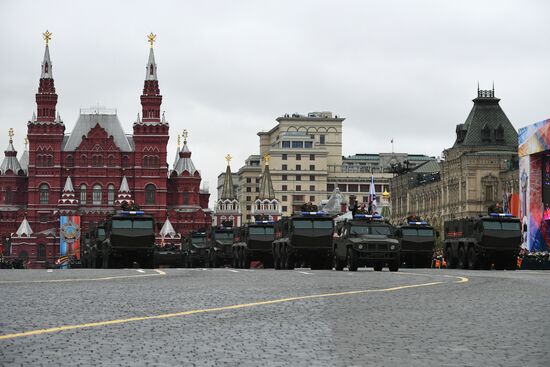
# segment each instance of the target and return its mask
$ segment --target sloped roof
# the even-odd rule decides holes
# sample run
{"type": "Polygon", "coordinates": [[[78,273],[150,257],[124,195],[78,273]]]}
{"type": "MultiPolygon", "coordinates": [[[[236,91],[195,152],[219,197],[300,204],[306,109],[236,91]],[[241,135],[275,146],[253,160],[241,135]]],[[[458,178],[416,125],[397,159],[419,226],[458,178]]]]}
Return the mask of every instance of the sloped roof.
{"type": "Polygon", "coordinates": [[[494,91],[487,91],[479,90],[477,98],[473,99],[474,104],[465,122],[457,126],[457,139],[454,146],[479,146],[492,145],[517,147],[518,136],[517,132],[502,109],[499,104],[500,99],[494,97],[494,91]],[[492,137],[489,142],[482,139],[482,130],[488,128],[492,137]],[[495,138],[495,130],[501,127],[503,130],[503,141],[497,141],[495,138]],[[463,140],[458,137],[459,131],[464,135],[463,140]]]}
{"type": "Polygon", "coordinates": [[[224,180],[224,184],[222,189],[222,193],[220,199],[234,199],[236,198],[230,166],[229,163],[227,166],[225,175],[224,180]]]}
{"type": "Polygon", "coordinates": [[[191,152],[188,147],[185,141],[184,144],[179,154],[179,158],[174,168],[174,170],[179,177],[185,171],[189,172],[190,175],[194,175],[197,170],[196,169],[191,159],[191,152]]]}
{"type": "Polygon", "coordinates": [[[82,137],[87,135],[91,129],[95,127],[98,124],[106,131],[109,136],[113,136],[114,144],[123,152],[132,152],[134,149],[128,138],[125,134],[116,113],[107,113],[97,110],[100,113],[86,112],[81,112],[76,124],[64,146],[63,151],[75,151],[82,141],[82,137]]]}
{"type": "Polygon", "coordinates": [[[5,152],[5,156],[3,161],[0,167],[0,174],[4,174],[9,171],[12,171],[16,175],[23,170],[17,158],[17,153],[14,148],[12,140],[10,140],[8,147],[5,152]]]}
{"type": "Polygon", "coordinates": [[[416,173],[433,173],[440,172],[441,168],[440,163],[435,160],[430,160],[420,165],[413,170],[416,173]]]}
{"type": "Polygon", "coordinates": [[[160,232],[160,235],[165,238],[166,237],[175,238],[173,237],[177,236],[177,233],[173,227],[173,226],[170,221],[169,218],[167,218],[160,232]]]}
{"type": "Polygon", "coordinates": [[[261,178],[259,194],[259,199],[271,199],[275,198],[274,190],[272,181],[268,164],[266,164],[261,178]]]}
{"type": "Polygon", "coordinates": [[[21,168],[24,170],[25,174],[28,174],[29,155],[29,154],[28,150],[25,150],[22,155],[20,161],[21,168]]]}
{"type": "Polygon", "coordinates": [[[32,230],[28,221],[27,218],[24,218],[16,233],[18,237],[20,237],[24,235],[28,237],[29,237],[33,234],[33,230],[32,230]]]}

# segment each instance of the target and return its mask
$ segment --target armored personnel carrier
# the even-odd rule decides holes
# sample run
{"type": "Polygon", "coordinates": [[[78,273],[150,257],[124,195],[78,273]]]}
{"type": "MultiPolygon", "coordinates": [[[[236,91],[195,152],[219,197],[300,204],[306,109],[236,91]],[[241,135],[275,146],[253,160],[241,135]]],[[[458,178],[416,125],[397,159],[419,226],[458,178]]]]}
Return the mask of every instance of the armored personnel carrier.
{"type": "Polygon", "coordinates": [[[395,235],[395,229],[379,215],[356,214],[354,217],[344,215],[336,219],[336,233],[334,241],[333,258],[333,263],[335,270],[342,270],[346,265],[349,271],[356,271],[359,267],[368,266],[372,266],[375,271],[381,271],[384,266],[388,266],[389,270],[394,272],[398,271],[400,262],[400,244],[395,235]]]}
{"type": "Polygon", "coordinates": [[[190,268],[195,267],[204,267],[206,266],[210,245],[206,230],[198,230],[190,233],[182,239],[182,244],[181,248],[184,267],[190,268]]]}
{"type": "Polygon", "coordinates": [[[214,268],[232,264],[233,256],[234,228],[221,226],[219,227],[213,227],[209,238],[210,246],[208,250],[207,265],[214,268]]]}
{"type": "Polygon", "coordinates": [[[410,221],[406,224],[396,228],[396,234],[401,243],[401,264],[407,267],[418,268],[430,268],[435,248],[437,233],[434,228],[424,221],[410,221]]]}
{"type": "Polygon", "coordinates": [[[123,267],[130,267],[135,263],[144,268],[152,268],[154,264],[155,234],[154,229],[154,221],[151,215],[146,215],[143,211],[123,211],[118,214],[111,217],[104,223],[105,237],[98,252],[102,260],[102,268],[123,267]]]}
{"type": "Polygon", "coordinates": [[[290,217],[284,218],[277,222],[277,238],[273,243],[272,249],[275,269],[293,269],[297,266],[308,266],[313,269],[332,269],[332,263],[333,235],[334,228],[333,217],[323,212],[298,212],[290,217]]]}
{"type": "Polygon", "coordinates": [[[448,268],[454,268],[467,269],[490,268],[494,265],[496,269],[516,270],[517,264],[517,258],[521,243],[521,224],[519,219],[514,217],[510,214],[498,213],[492,213],[488,215],[476,218],[468,218],[446,221],[444,227],[445,231],[444,254],[448,268]]]}
{"type": "Polygon", "coordinates": [[[239,228],[236,232],[233,247],[233,268],[250,268],[251,261],[259,261],[263,263],[264,267],[273,267],[272,245],[275,238],[275,226],[273,221],[263,220],[247,224],[239,228]]]}
{"type": "Polygon", "coordinates": [[[101,247],[102,249],[102,244],[106,237],[105,224],[101,223],[96,226],[91,226],[89,230],[84,234],[83,239],[80,250],[81,252],[81,257],[82,267],[87,268],[96,268],[103,265],[103,261],[101,247]]]}

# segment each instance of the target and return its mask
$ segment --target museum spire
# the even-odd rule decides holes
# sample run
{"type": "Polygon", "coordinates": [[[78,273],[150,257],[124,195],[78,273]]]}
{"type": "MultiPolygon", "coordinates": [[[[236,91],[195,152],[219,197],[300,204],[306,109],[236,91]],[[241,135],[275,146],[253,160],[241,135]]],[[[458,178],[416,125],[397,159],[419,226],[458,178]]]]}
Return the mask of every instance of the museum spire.
{"type": "Polygon", "coordinates": [[[60,120],[56,121],[56,106],[58,97],[56,93],[52,71],[52,64],[49,51],[49,41],[51,40],[52,32],[47,31],[42,34],[45,42],[45,52],[41,67],[41,74],[38,91],[36,95],[37,113],[36,123],[52,123],[63,124],[60,120]]]}
{"type": "Polygon", "coordinates": [[[162,123],[160,113],[160,107],[162,103],[162,98],[158,84],[157,71],[157,66],[155,61],[153,44],[156,40],[156,35],[150,33],[147,37],[150,44],[150,50],[148,60],[146,67],[146,74],[144,84],[143,94],[141,95],[142,113],[142,122],[150,124],[162,123]]]}
{"type": "Polygon", "coordinates": [[[224,183],[221,196],[221,199],[235,199],[236,197],[233,183],[232,174],[230,166],[230,162],[232,158],[230,154],[228,154],[225,158],[227,162],[227,164],[225,176],[224,183]]]}

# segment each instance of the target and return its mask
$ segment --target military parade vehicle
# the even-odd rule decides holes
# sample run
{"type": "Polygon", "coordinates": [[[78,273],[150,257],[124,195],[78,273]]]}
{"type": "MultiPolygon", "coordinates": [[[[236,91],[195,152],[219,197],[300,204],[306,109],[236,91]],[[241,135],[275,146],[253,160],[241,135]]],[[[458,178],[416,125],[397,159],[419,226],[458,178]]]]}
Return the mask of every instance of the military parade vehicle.
{"type": "Polygon", "coordinates": [[[92,225],[88,231],[84,234],[80,249],[81,253],[81,257],[82,267],[87,268],[97,268],[103,266],[103,262],[102,251],[99,250],[102,248],[103,241],[106,239],[105,223],[101,223],[96,226],[92,225]]]}
{"type": "Polygon", "coordinates": [[[379,215],[357,214],[352,217],[351,213],[336,218],[336,231],[334,240],[333,261],[334,268],[339,271],[346,267],[351,271],[356,271],[359,267],[368,266],[372,266],[375,271],[381,271],[384,266],[388,266],[390,271],[398,271],[400,262],[400,244],[395,235],[395,229],[379,215]]]}
{"type": "Polygon", "coordinates": [[[163,244],[165,245],[156,246],[154,254],[154,264],[155,268],[162,267],[183,267],[183,260],[181,248],[181,244],[163,244]]]}
{"type": "Polygon", "coordinates": [[[218,227],[212,227],[209,240],[210,246],[208,250],[207,267],[215,268],[227,265],[232,265],[233,255],[234,228],[227,226],[222,226],[218,227]]]}
{"type": "Polygon", "coordinates": [[[420,268],[430,268],[435,248],[437,232],[426,221],[408,221],[408,223],[397,228],[396,229],[396,236],[400,239],[401,247],[401,264],[407,267],[420,268]]]}
{"type": "Polygon", "coordinates": [[[334,228],[333,217],[323,212],[297,212],[290,217],[284,218],[277,222],[277,238],[273,243],[272,249],[275,269],[293,269],[297,266],[308,266],[313,269],[332,269],[332,263],[333,233],[334,228]]]}
{"type": "Polygon", "coordinates": [[[261,261],[265,268],[273,267],[272,245],[275,238],[275,227],[274,222],[267,220],[258,220],[253,223],[246,224],[242,226],[236,231],[233,247],[233,261],[232,266],[235,268],[250,268],[251,261],[261,261]]]}
{"type": "Polygon", "coordinates": [[[98,251],[98,258],[101,258],[103,268],[121,267],[131,267],[137,263],[140,267],[147,268],[152,268],[154,264],[155,234],[153,217],[144,213],[143,211],[123,211],[111,217],[104,223],[105,237],[98,251]]]}
{"type": "Polygon", "coordinates": [[[449,268],[471,269],[490,268],[494,265],[496,269],[516,270],[517,264],[517,258],[521,243],[521,225],[520,220],[507,213],[491,213],[488,215],[475,218],[466,218],[447,221],[444,226],[445,236],[443,251],[449,268]]]}
{"type": "Polygon", "coordinates": [[[205,229],[194,231],[190,233],[182,239],[182,244],[181,248],[182,254],[182,260],[183,266],[188,268],[197,267],[205,267],[207,263],[207,257],[208,259],[210,245],[208,235],[205,229]]]}

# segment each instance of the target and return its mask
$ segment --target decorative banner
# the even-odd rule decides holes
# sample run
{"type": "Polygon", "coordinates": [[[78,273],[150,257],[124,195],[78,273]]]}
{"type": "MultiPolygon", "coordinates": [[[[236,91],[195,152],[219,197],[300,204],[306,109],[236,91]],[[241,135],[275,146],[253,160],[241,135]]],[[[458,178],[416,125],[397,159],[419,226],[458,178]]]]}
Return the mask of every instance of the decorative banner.
{"type": "MultiPolygon", "coordinates": [[[[80,216],[60,216],[60,257],[65,257],[70,260],[73,256],[80,260],[80,239],[81,235],[80,220],[80,216]]],[[[64,268],[68,268],[66,263],[60,267],[64,268]]]]}

